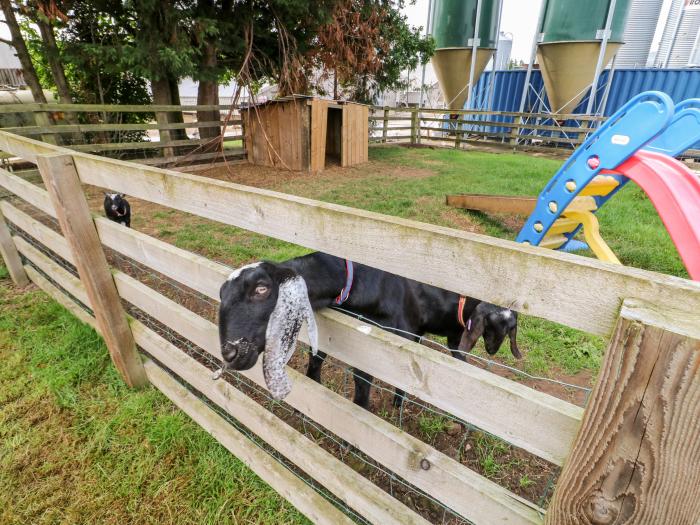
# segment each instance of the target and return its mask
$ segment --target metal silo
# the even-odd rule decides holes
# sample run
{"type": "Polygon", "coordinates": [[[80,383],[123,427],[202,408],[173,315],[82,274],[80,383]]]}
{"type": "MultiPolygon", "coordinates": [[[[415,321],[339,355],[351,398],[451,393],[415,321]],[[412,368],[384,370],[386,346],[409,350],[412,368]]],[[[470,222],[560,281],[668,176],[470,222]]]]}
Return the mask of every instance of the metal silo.
{"type": "Polygon", "coordinates": [[[588,86],[595,84],[599,73],[623,44],[623,35],[631,0],[546,0],[540,22],[537,54],[551,108],[552,113],[571,113],[586,93],[588,86]]]}
{"type": "Polygon", "coordinates": [[[655,64],[657,67],[670,68],[683,68],[691,65],[692,52],[700,30],[700,0],[673,0],[669,15],[662,36],[655,64]]]}
{"type": "Polygon", "coordinates": [[[623,36],[624,45],[616,55],[615,68],[642,68],[646,67],[652,43],[664,2],[664,0],[632,0],[627,23],[623,36]]]}
{"type": "Polygon", "coordinates": [[[462,109],[469,94],[470,76],[472,85],[476,82],[488,63],[496,47],[498,35],[498,20],[500,12],[500,0],[434,0],[432,16],[432,35],[436,44],[436,51],[431,61],[446,103],[449,109],[462,109]]]}

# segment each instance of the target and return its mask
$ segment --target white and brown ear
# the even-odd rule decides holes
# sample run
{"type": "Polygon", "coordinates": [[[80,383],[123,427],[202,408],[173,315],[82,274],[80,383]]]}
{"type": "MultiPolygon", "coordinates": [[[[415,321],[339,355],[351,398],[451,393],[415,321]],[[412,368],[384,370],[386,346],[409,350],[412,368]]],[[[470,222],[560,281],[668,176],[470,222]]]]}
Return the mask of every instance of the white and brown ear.
{"type": "Polygon", "coordinates": [[[318,339],[317,328],[305,281],[302,277],[296,276],[281,283],[279,289],[277,302],[268,322],[266,333],[266,342],[263,360],[263,373],[266,384],[273,398],[279,400],[285,398],[291,390],[291,382],[286,372],[285,367],[296,347],[297,338],[304,321],[307,321],[308,332],[313,354],[317,353],[318,339]]]}

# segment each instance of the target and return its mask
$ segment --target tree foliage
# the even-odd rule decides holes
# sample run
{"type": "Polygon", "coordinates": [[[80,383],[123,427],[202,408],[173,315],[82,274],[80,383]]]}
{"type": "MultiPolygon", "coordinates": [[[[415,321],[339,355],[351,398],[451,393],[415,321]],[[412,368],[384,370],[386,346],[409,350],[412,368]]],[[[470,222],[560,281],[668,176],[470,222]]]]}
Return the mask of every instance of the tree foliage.
{"type": "Polygon", "coordinates": [[[56,36],[58,52],[73,98],[80,102],[97,103],[142,103],[147,101],[149,83],[156,102],[178,103],[177,82],[185,76],[204,83],[213,98],[217,83],[235,78],[239,83],[254,86],[267,80],[279,84],[281,94],[309,92],[320,85],[318,81],[336,75],[348,98],[368,102],[376,92],[401,86],[401,72],[427,60],[432,52],[432,41],[421,37],[418,29],[409,27],[401,11],[403,0],[180,0],[23,0],[24,35],[43,84],[53,86],[49,57],[35,26],[38,22],[49,23],[56,36]]]}
{"type": "Polygon", "coordinates": [[[426,63],[435,50],[432,38],[421,37],[420,28],[410,27],[401,11],[404,4],[403,0],[341,0],[336,6],[331,21],[319,28],[316,44],[306,54],[312,67],[323,72],[320,78],[322,82],[331,76],[343,87],[350,99],[370,103],[373,95],[384,90],[405,87],[400,77],[403,70],[416,68],[419,63],[426,63]]]}

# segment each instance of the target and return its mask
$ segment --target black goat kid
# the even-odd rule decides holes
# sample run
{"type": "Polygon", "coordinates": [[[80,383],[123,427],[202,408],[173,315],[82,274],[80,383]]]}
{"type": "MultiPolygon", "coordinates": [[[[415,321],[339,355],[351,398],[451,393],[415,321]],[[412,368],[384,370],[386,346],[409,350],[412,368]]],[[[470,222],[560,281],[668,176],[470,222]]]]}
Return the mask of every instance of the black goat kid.
{"type": "Polygon", "coordinates": [[[131,215],[130,204],[126,199],[124,194],[118,193],[111,193],[105,192],[104,208],[107,218],[120,224],[130,227],[131,215]]]}
{"type": "MultiPolygon", "coordinates": [[[[446,337],[453,356],[464,361],[464,353],[471,350],[479,337],[483,335],[487,352],[492,355],[497,352],[507,334],[510,339],[510,350],[516,358],[521,357],[516,342],[517,314],[510,310],[469,298],[462,298],[457,294],[360,264],[353,264],[354,277],[349,283],[346,262],[342,259],[322,253],[315,253],[281,263],[261,262],[245,266],[233,272],[221,288],[221,305],[219,315],[219,326],[222,355],[226,366],[238,370],[246,370],[255,365],[259,354],[264,351],[263,369],[268,387],[276,398],[280,399],[287,395],[291,386],[283,368],[293,352],[302,321],[307,321],[313,350],[317,338],[313,310],[334,305],[339,297],[351,285],[348,296],[342,307],[382,325],[395,328],[397,334],[407,338],[406,332],[419,336],[430,333],[446,337]]],[[[354,402],[368,409],[372,376],[356,369],[354,402]]],[[[307,376],[320,382],[322,365],[326,354],[319,352],[310,358],[307,376]]],[[[394,403],[399,405],[404,395],[397,389],[394,403]]]]}

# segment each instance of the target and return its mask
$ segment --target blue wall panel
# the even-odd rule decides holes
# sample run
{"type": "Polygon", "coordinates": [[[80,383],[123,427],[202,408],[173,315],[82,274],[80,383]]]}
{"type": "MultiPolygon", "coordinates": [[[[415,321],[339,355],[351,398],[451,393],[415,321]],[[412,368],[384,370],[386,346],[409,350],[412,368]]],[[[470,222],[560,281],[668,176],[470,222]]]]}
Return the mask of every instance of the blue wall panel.
{"type": "MultiPolygon", "coordinates": [[[[610,116],[634,96],[644,91],[655,90],[667,93],[676,103],[689,98],[700,98],[700,69],[619,69],[615,71],[604,115],[610,116]]],[[[490,71],[482,74],[472,94],[471,109],[515,112],[519,110],[526,73],[524,69],[510,71],[490,71]],[[494,81],[493,99],[489,101],[489,95],[492,77],[494,81]]],[[[524,112],[547,112],[549,107],[541,72],[536,69],[532,71],[524,112]]],[[[607,70],[602,72],[599,80],[596,106],[600,105],[610,72],[607,70]]],[[[504,133],[510,131],[505,127],[469,125],[464,129],[475,129],[492,133],[504,133]]],[[[495,120],[512,122],[512,117],[492,116],[485,115],[469,117],[473,120],[495,120]]],[[[588,100],[588,93],[573,113],[584,114],[588,100]]],[[[554,121],[542,120],[537,124],[546,125],[554,125],[554,121]]],[[[551,133],[539,131],[538,136],[551,135],[551,133]]],[[[575,121],[566,122],[566,126],[576,126],[575,121]]],[[[560,132],[554,134],[561,138],[560,132]]],[[[695,148],[700,148],[700,142],[695,148]]]]}
{"type": "MultiPolygon", "coordinates": [[[[676,103],[689,98],[700,98],[700,69],[620,69],[615,71],[605,113],[606,117],[611,115],[632,97],[644,91],[657,90],[667,93],[676,103]]],[[[473,94],[472,109],[489,109],[501,111],[518,111],[526,72],[522,70],[486,72],[480,77],[473,94]],[[494,97],[491,105],[487,104],[492,74],[495,75],[494,97]]],[[[541,95],[546,105],[541,109],[549,108],[549,103],[544,92],[541,71],[534,69],[531,76],[531,85],[525,107],[525,111],[539,110],[537,94],[541,95]]],[[[598,103],[602,97],[610,70],[602,72],[598,86],[598,103]]],[[[586,96],[576,109],[575,113],[584,113],[588,97],[586,96]]]]}

